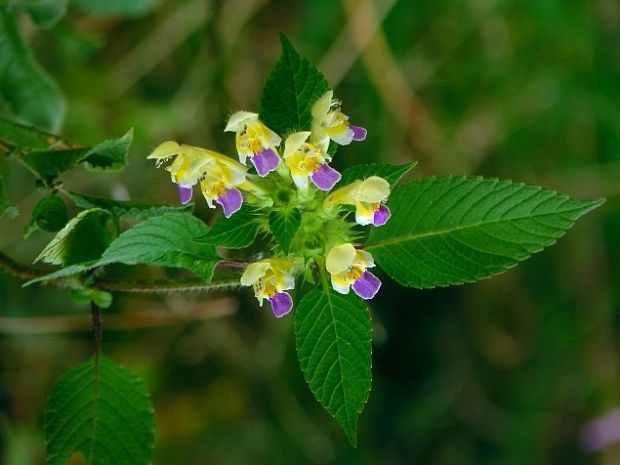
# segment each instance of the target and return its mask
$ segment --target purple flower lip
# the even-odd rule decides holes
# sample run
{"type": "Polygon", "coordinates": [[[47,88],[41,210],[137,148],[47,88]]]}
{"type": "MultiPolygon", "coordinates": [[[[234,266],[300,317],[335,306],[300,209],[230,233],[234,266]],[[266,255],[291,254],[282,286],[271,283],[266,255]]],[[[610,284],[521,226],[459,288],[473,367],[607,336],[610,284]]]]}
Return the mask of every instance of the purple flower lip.
{"type": "Polygon", "coordinates": [[[216,198],[216,202],[222,206],[224,217],[229,218],[233,214],[240,209],[243,201],[243,198],[240,191],[235,188],[227,188],[220,196],[216,198]]]}
{"type": "Polygon", "coordinates": [[[269,172],[274,171],[280,162],[280,157],[270,148],[263,148],[262,150],[254,154],[251,158],[251,160],[256,169],[258,174],[262,177],[266,176],[269,172]]]}
{"type": "Polygon", "coordinates": [[[284,292],[278,292],[269,298],[273,313],[275,317],[280,318],[287,314],[291,311],[293,304],[292,299],[288,293],[284,292]]]}
{"type": "Polygon", "coordinates": [[[367,133],[366,129],[361,127],[350,124],[348,126],[349,131],[352,133],[353,140],[357,141],[361,141],[365,139],[367,134],[367,133]]]}
{"type": "Polygon", "coordinates": [[[387,222],[391,215],[391,213],[388,207],[382,204],[375,212],[374,216],[373,221],[374,226],[382,226],[387,222]]]}
{"type": "Polygon", "coordinates": [[[381,286],[381,281],[375,275],[368,271],[365,271],[352,285],[353,290],[357,295],[363,299],[368,300],[373,298],[376,294],[381,286]]]}
{"type": "Polygon", "coordinates": [[[339,172],[332,168],[326,163],[321,163],[317,170],[312,173],[310,177],[315,186],[321,190],[326,191],[331,190],[336,183],[340,180],[341,176],[339,172]]]}
{"type": "Polygon", "coordinates": [[[191,187],[186,187],[179,184],[177,184],[178,192],[180,203],[184,204],[188,203],[191,199],[192,198],[193,190],[191,187]]]}

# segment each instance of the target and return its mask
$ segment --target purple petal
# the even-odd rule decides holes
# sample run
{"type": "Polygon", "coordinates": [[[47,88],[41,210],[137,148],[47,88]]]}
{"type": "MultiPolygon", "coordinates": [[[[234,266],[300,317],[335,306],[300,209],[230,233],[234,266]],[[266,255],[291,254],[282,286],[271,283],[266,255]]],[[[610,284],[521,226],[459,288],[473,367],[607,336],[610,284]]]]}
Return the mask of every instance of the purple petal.
{"type": "Polygon", "coordinates": [[[391,215],[391,213],[388,207],[382,204],[381,204],[379,208],[375,212],[374,216],[373,221],[374,226],[382,226],[387,222],[391,215]]]}
{"type": "Polygon", "coordinates": [[[381,285],[381,282],[375,275],[368,271],[365,271],[352,285],[353,290],[357,295],[363,299],[367,300],[373,298],[378,291],[381,285]]]}
{"type": "Polygon", "coordinates": [[[193,189],[190,187],[186,187],[179,184],[177,184],[179,199],[182,204],[186,204],[187,203],[191,200],[193,192],[193,189]]]}
{"type": "Polygon", "coordinates": [[[224,191],[224,193],[217,198],[216,202],[222,206],[224,215],[227,219],[234,213],[240,209],[242,204],[243,199],[240,191],[235,188],[229,188],[224,191]]]}
{"type": "Polygon", "coordinates": [[[324,191],[328,191],[340,180],[341,176],[339,172],[332,168],[326,163],[322,163],[317,170],[312,173],[310,177],[312,181],[319,189],[324,191]]]}
{"type": "Polygon", "coordinates": [[[348,128],[351,132],[353,136],[353,140],[360,141],[364,140],[366,137],[367,132],[366,129],[361,127],[350,124],[349,123],[348,128]]]}
{"type": "Polygon", "coordinates": [[[280,161],[280,157],[275,153],[275,151],[269,148],[264,148],[259,152],[254,154],[251,158],[251,160],[255,167],[259,176],[264,177],[270,172],[275,170],[278,165],[280,161]]]}
{"type": "Polygon", "coordinates": [[[583,429],[581,433],[581,444],[584,449],[591,452],[601,450],[620,439],[620,409],[616,408],[603,416],[587,424],[583,429]]]}
{"type": "Polygon", "coordinates": [[[288,293],[284,292],[280,292],[269,298],[274,316],[280,318],[285,315],[289,313],[292,309],[293,303],[292,299],[288,293]]]}

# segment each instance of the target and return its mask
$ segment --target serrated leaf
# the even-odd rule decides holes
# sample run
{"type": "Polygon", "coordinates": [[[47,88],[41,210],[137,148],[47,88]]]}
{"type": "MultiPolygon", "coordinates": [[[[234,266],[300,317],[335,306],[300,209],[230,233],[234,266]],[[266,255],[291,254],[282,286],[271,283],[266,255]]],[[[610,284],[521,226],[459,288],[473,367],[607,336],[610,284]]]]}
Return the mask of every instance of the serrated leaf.
{"type": "Polygon", "coordinates": [[[293,207],[280,210],[274,210],[269,215],[269,226],[271,232],[285,254],[289,253],[290,244],[301,224],[301,213],[298,209],[293,207]]]}
{"type": "Polygon", "coordinates": [[[165,213],[176,212],[190,212],[193,206],[192,204],[178,204],[174,205],[152,204],[138,202],[114,200],[71,191],[66,191],[67,195],[73,200],[78,207],[87,209],[90,208],[99,208],[108,210],[119,219],[128,217],[142,219],[160,215],[165,213]]]}
{"type": "Polygon", "coordinates": [[[57,23],[64,15],[66,11],[68,0],[40,0],[28,1],[10,0],[6,7],[10,11],[15,11],[22,10],[27,12],[30,16],[32,20],[37,26],[45,28],[50,27],[57,23]]]}
{"type": "Polygon", "coordinates": [[[300,56],[285,36],[280,33],[280,38],[282,50],[280,58],[269,75],[262,94],[260,115],[263,122],[270,128],[282,136],[292,132],[311,129],[311,108],[315,101],[323,95],[328,89],[328,84],[324,76],[305,58],[300,56]]]}
{"type": "Polygon", "coordinates": [[[117,171],[123,169],[127,163],[127,155],[133,139],[133,128],[119,138],[106,140],[99,144],[89,150],[83,160],[90,169],[95,170],[102,170],[117,171]]]}
{"type": "Polygon", "coordinates": [[[16,206],[10,202],[6,194],[4,186],[4,181],[2,176],[0,174],[0,219],[5,215],[11,218],[18,216],[18,211],[16,206]]]}
{"type": "Polygon", "coordinates": [[[64,227],[68,220],[68,214],[66,204],[56,195],[51,195],[41,199],[34,208],[29,222],[24,231],[24,237],[28,237],[33,232],[38,229],[45,231],[52,232],[58,231],[64,227]]]}
{"type": "Polygon", "coordinates": [[[432,177],[411,182],[396,189],[387,201],[393,215],[386,225],[372,230],[365,249],[372,253],[377,263],[393,278],[402,284],[419,288],[428,288],[471,282],[500,273],[555,242],[579,217],[600,205],[604,200],[577,201],[543,188],[493,179],[450,177],[432,177]]]}
{"type": "Polygon", "coordinates": [[[255,211],[251,206],[244,204],[239,211],[234,214],[229,218],[222,216],[218,218],[206,234],[195,239],[197,242],[219,246],[227,248],[241,248],[249,246],[255,239],[259,226],[256,220],[255,211]]]}
{"type": "Polygon", "coordinates": [[[103,355],[99,355],[71,369],[60,378],[52,389],[44,411],[44,427],[47,449],[47,458],[49,465],[63,465],[74,452],[81,452],[87,465],[103,464],[146,465],[150,462],[154,438],[153,408],[147,392],[141,380],[133,373],[103,355]]]}
{"type": "Polygon", "coordinates": [[[397,184],[402,177],[409,171],[416,166],[417,162],[410,162],[399,165],[394,165],[386,163],[375,163],[356,165],[346,169],[342,172],[342,176],[335,188],[344,186],[356,180],[362,180],[372,176],[377,176],[385,179],[393,187],[397,184]]]}
{"type": "Polygon", "coordinates": [[[130,265],[143,264],[186,268],[198,274],[207,281],[211,280],[214,268],[220,258],[211,245],[197,243],[193,240],[207,233],[208,227],[199,219],[189,214],[177,213],[168,213],[163,215],[147,219],[121,234],[109,247],[104,253],[98,265],[105,265],[111,263],[121,263],[130,265]]]}
{"type": "Polygon", "coordinates": [[[67,266],[98,259],[110,243],[113,237],[108,229],[107,225],[112,215],[106,210],[95,208],[81,212],[67,223],[56,235],[44,249],[35,260],[57,265],[67,266]]]}
{"type": "Polygon", "coordinates": [[[35,278],[24,283],[21,287],[26,287],[38,283],[44,283],[48,281],[64,278],[67,278],[74,275],[78,275],[97,266],[97,261],[90,260],[92,261],[73,264],[39,277],[35,278]]]}
{"type": "Polygon", "coordinates": [[[295,331],[297,352],[301,368],[312,392],[321,404],[341,425],[351,443],[355,445],[357,441],[356,429],[357,419],[368,398],[371,384],[371,334],[370,315],[362,301],[352,294],[342,295],[330,289],[325,290],[316,289],[305,295],[295,310],[295,331]]]}
{"type": "Polygon", "coordinates": [[[8,12],[6,7],[0,7],[0,91],[14,114],[22,121],[52,131],[57,131],[60,127],[64,118],[66,105],[64,97],[58,87],[36,61],[20,36],[16,25],[14,15],[8,12]]]}
{"type": "Polygon", "coordinates": [[[73,0],[73,4],[77,7],[97,16],[128,16],[132,17],[141,15],[146,13],[155,7],[158,1],[154,0],[133,0],[129,1],[125,0],[73,0]]]}
{"type": "Polygon", "coordinates": [[[44,179],[53,178],[76,167],[80,163],[85,163],[90,169],[116,171],[122,169],[126,164],[127,155],[133,136],[133,131],[131,128],[127,133],[119,138],[107,140],[91,148],[72,148],[57,150],[39,150],[28,152],[22,156],[21,160],[44,179]]]}

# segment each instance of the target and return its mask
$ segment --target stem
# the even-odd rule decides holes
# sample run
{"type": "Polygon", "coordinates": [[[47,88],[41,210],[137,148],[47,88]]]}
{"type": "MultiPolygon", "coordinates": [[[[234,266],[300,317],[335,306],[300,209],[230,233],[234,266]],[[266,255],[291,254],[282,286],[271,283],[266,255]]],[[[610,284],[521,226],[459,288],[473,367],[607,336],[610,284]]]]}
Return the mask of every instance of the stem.
{"type": "Polygon", "coordinates": [[[93,301],[91,301],[91,315],[93,335],[93,348],[97,357],[101,350],[102,324],[100,307],[93,301]]]}
{"type": "Polygon", "coordinates": [[[37,278],[43,276],[46,272],[35,268],[20,264],[15,261],[0,251],[0,269],[4,270],[9,274],[16,277],[24,280],[28,280],[37,278]]]}

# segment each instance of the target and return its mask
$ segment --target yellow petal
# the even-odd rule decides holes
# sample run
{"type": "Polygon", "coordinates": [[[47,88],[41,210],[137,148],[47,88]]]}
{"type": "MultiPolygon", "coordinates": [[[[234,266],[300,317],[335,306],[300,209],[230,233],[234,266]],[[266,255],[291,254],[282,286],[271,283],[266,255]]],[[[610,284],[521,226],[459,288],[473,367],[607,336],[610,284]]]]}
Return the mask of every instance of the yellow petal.
{"type": "Polygon", "coordinates": [[[307,131],[301,131],[303,132],[292,133],[287,139],[285,143],[284,158],[288,157],[299,150],[299,149],[306,141],[311,134],[311,132],[307,131]]]}
{"type": "Polygon", "coordinates": [[[241,130],[246,122],[258,120],[258,114],[250,112],[242,111],[238,111],[232,115],[229,119],[227,124],[224,130],[226,132],[237,132],[241,130]]]}
{"type": "Polygon", "coordinates": [[[357,192],[357,200],[370,203],[382,202],[389,196],[390,190],[390,185],[386,180],[377,176],[372,176],[362,181],[357,192]]]}
{"type": "Polygon", "coordinates": [[[361,180],[357,180],[347,185],[334,191],[326,198],[325,203],[328,206],[336,204],[348,204],[355,205],[357,200],[357,192],[362,182],[361,180]]]}
{"type": "Polygon", "coordinates": [[[264,277],[266,273],[271,267],[269,263],[265,261],[258,262],[252,263],[248,265],[240,279],[240,282],[242,285],[249,286],[253,284],[260,279],[264,277]]]}
{"type": "Polygon", "coordinates": [[[333,91],[329,90],[313,104],[311,111],[312,119],[317,119],[319,123],[325,118],[330,109],[333,97],[333,91]]]}
{"type": "Polygon", "coordinates": [[[170,157],[174,155],[178,155],[182,151],[181,146],[176,142],[171,140],[164,142],[157,147],[155,149],[146,159],[161,159],[170,157]]]}
{"type": "Polygon", "coordinates": [[[334,247],[329,251],[326,257],[326,269],[331,275],[342,273],[348,269],[352,265],[356,255],[355,249],[351,243],[346,243],[334,247]]]}

